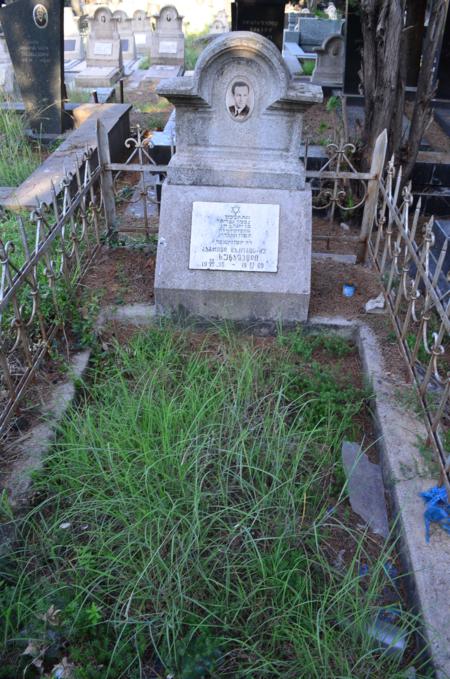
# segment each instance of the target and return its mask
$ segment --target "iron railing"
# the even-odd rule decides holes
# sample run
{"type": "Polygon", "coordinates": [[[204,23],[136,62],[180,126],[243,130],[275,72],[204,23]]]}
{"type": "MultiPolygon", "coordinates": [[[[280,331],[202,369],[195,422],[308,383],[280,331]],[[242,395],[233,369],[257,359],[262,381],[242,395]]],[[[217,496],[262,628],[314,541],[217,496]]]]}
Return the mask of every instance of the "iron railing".
{"type": "Polygon", "coordinates": [[[106,235],[101,186],[101,166],[93,161],[97,155],[89,150],[80,161],[76,173],[66,175],[61,185],[52,189],[53,200],[51,205],[41,203],[32,212],[29,218],[6,216],[1,219],[0,237],[0,434],[4,434],[15,411],[46,353],[50,350],[56,334],[65,328],[66,316],[73,301],[76,287],[99,248],[102,236],[106,235]]]}

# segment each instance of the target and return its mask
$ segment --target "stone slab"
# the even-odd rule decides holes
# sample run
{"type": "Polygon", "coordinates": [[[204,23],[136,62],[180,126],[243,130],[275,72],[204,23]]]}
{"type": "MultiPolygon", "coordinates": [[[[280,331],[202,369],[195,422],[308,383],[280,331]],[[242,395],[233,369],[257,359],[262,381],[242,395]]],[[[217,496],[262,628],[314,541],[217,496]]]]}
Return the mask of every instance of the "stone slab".
{"type": "Polygon", "coordinates": [[[171,78],[180,76],[182,74],[183,68],[182,66],[164,65],[153,65],[146,72],[146,78],[156,79],[171,78]]]}
{"type": "Polygon", "coordinates": [[[311,244],[311,195],[308,189],[302,191],[274,190],[205,186],[173,186],[165,182],[162,192],[160,226],[155,281],[155,296],[157,313],[161,315],[181,314],[209,318],[224,318],[232,320],[271,320],[302,321],[307,318],[310,292],[311,244]],[[278,269],[277,273],[261,273],[246,271],[189,270],[189,260],[193,203],[197,201],[204,202],[267,204],[280,205],[278,269]]]}
{"type": "Polygon", "coordinates": [[[122,71],[116,68],[104,67],[87,67],[84,71],[80,72],[75,78],[75,86],[81,88],[85,87],[89,88],[94,87],[110,87],[118,81],[122,75],[122,71]]]}
{"type": "Polygon", "coordinates": [[[370,462],[357,443],[344,441],[342,448],[342,461],[348,481],[348,488],[350,503],[354,512],[360,516],[373,532],[387,538],[389,531],[386,504],[384,496],[384,488],[380,466],[370,462]]]}
{"type": "Polygon", "coordinates": [[[10,210],[19,210],[25,207],[31,209],[35,207],[37,201],[52,204],[52,185],[58,187],[67,172],[74,173],[80,159],[87,148],[97,149],[96,124],[98,117],[102,120],[109,134],[112,159],[113,163],[122,159],[124,141],[130,134],[129,119],[129,112],[132,107],[127,104],[84,104],[77,107],[74,111],[75,125],[79,127],[70,134],[66,140],[16,189],[9,196],[2,205],[10,210]]]}

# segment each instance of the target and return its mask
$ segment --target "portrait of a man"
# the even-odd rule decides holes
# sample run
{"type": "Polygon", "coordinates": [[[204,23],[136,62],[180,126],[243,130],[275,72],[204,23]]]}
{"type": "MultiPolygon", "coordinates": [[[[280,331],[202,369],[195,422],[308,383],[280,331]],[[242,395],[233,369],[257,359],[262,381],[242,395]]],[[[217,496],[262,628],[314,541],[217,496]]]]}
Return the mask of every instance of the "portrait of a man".
{"type": "Polygon", "coordinates": [[[228,110],[233,119],[240,121],[245,120],[250,114],[253,107],[253,94],[249,84],[243,80],[238,79],[232,82],[231,86],[227,94],[227,102],[228,110]]]}
{"type": "Polygon", "coordinates": [[[37,4],[33,10],[33,18],[35,23],[37,27],[41,28],[45,28],[48,23],[48,15],[47,10],[45,6],[41,4],[37,4]]]}

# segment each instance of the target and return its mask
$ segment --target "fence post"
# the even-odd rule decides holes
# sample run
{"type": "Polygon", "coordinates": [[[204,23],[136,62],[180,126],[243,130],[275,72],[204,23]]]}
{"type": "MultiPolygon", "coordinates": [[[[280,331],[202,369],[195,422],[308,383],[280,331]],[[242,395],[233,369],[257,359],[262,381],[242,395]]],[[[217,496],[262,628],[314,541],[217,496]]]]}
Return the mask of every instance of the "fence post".
{"type": "MultiPolygon", "coordinates": [[[[117,227],[116,218],[115,201],[112,171],[104,168],[111,163],[108,135],[107,131],[103,123],[97,119],[97,143],[99,162],[101,169],[101,187],[105,212],[107,232],[116,232],[117,227]]],[[[111,236],[115,238],[115,233],[111,236]]]]}
{"type": "Polygon", "coordinates": [[[368,181],[368,188],[362,220],[361,226],[360,237],[361,249],[358,257],[358,261],[366,261],[368,250],[368,242],[372,231],[377,209],[379,190],[379,184],[381,180],[386,155],[388,138],[386,129],[377,137],[373,153],[370,172],[372,178],[368,181]]]}

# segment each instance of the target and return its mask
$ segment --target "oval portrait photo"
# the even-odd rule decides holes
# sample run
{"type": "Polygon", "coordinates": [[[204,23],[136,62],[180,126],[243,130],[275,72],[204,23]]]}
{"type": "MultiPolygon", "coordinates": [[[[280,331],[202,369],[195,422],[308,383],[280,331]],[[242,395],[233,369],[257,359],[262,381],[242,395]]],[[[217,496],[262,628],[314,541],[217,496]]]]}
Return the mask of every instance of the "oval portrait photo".
{"type": "Polygon", "coordinates": [[[231,82],[227,90],[226,97],[226,106],[231,117],[235,120],[240,122],[246,120],[250,115],[254,106],[254,93],[252,88],[246,79],[237,77],[231,82]]]}
{"type": "Polygon", "coordinates": [[[48,15],[47,8],[41,4],[37,4],[33,10],[33,16],[34,22],[38,28],[45,28],[48,23],[48,15]]]}

